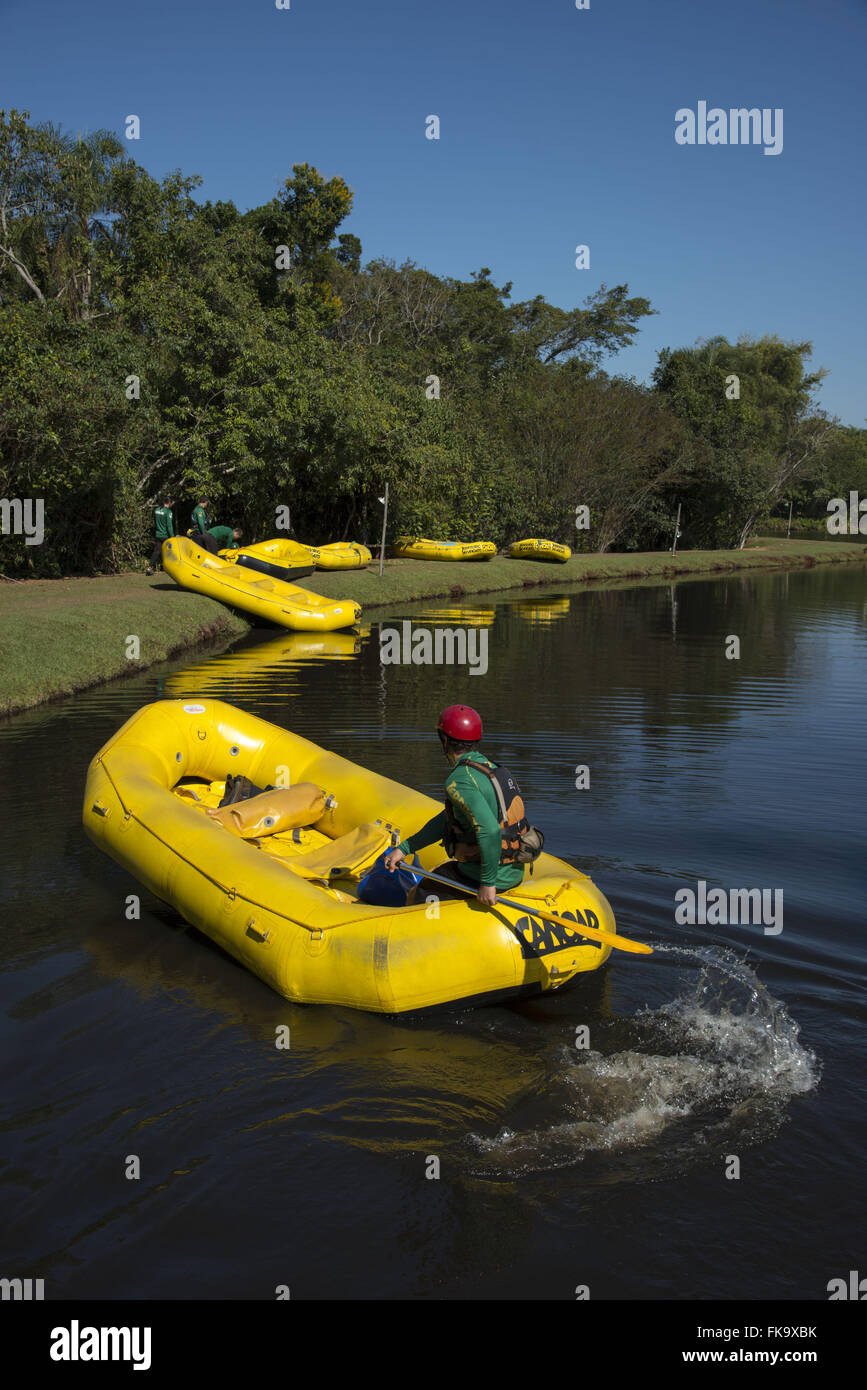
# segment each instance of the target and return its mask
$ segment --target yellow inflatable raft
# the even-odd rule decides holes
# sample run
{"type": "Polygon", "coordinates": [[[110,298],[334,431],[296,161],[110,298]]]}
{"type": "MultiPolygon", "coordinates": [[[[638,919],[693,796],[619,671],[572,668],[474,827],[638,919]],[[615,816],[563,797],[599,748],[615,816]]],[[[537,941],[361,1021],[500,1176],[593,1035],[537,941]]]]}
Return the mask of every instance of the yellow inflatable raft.
{"type": "Polygon", "coordinates": [[[515,558],[564,563],[569,559],[572,553],[570,547],[559,543],[544,539],[530,538],[512,543],[509,549],[510,558],[515,558]]]}
{"type": "Polygon", "coordinates": [[[237,564],[239,556],[248,555],[271,562],[284,568],[293,568],[305,566],[314,567],[314,553],[311,548],[291,539],[275,539],[268,541],[245,545],[237,549],[218,551],[219,556],[227,562],[237,564]]]}
{"type": "Polygon", "coordinates": [[[407,536],[399,536],[394,541],[393,548],[395,556],[431,560],[487,560],[496,554],[496,547],[492,542],[482,541],[470,543],[454,541],[438,541],[407,536]]]}
{"type": "Polygon", "coordinates": [[[311,548],[316,568],[323,570],[339,570],[363,568],[372,562],[372,552],[366,547],[356,542],[338,542],[311,548]]]}
{"type": "MultiPolygon", "coordinates": [[[[611,947],[582,937],[581,926],[615,930],[609,902],[585,875],[546,853],[536,861],[534,876],[508,895],[554,913],[563,923],[552,924],[507,907],[485,908],[475,896],[441,902],[435,919],[425,901],[403,908],[367,906],[357,899],[358,878],[388,846],[416,830],[440,809],[437,802],[225,703],[206,700],[157,702],[140,709],[99,751],[89,769],[82,811],[88,836],[156,895],[286,998],[294,1001],[340,1005],[393,1014],[455,1004],[479,1004],[561,989],[605,963],[611,947]],[[276,791],[216,810],[228,774],[248,776],[259,787],[276,784],[276,791]]],[[[425,868],[434,869],[444,856],[434,845],[420,855],[425,868]]]]}
{"type": "Polygon", "coordinates": [[[184,536],[164,541],[162,548],[162,567],[179,585],[288,628],[301,631],[329,631],[352,626],[360,616],[361,606],[352,599],[332,600],[310,592],[303,588],[229,563],[209,553],[184,536]]]}
{"type": "Polygon", "coordinates": [[[366,547],[356,542],[338,542],[319,547],[308,546],[286,538],[275,538],[270,540],[245,546],[238,550],[220,550],[219,555],[231,563],[236,563],[239,555],[247,555],[289,568],[306,565],[325,571],[360,569],[371,563],[373,553],[366,547]]]}

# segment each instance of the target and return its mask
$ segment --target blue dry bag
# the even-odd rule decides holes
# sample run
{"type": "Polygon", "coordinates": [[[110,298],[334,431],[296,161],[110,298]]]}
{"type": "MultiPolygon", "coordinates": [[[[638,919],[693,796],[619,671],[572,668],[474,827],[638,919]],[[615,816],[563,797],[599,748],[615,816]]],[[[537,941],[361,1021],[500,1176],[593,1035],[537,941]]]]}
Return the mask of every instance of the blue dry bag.
{"type": "Polygon", "coordinates": [[[392,874],[385,868],[384,859],[390,851],[386,851],[377,859],[372,867],[359,881],[358,890],[359,899],[367,904],[388,907],[406,907],[410,894],[424,875],[414,874],[404,867],[401,862],[392,874]]]}

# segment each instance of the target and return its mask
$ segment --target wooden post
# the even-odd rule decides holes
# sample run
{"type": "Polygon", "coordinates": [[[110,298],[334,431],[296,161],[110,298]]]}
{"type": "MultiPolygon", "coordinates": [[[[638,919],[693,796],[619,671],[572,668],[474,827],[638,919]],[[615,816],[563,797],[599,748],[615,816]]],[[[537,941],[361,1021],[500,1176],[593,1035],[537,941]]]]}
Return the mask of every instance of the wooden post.
{"type": "Polygon", "coordinates": [[[380,577],[383,577],[384,555],[386,539],[386,534],[388,503],[388,496],[389,486],[386,481],[384,496],[381,500],[384,508],[380,553],[380,565],[379,569],[380,577]]]}
{"type": "Polygon", "coordinates": [[[679,502],[673,543],[671,550],[672,555],[676,554],[677,542],[680,533],[679,525],[681,513],[681,505],[679,502]]]}
{"type": "Polygon", "coordinates": [[[792,517],[793,502],[790,499],[789,512],[787,531],[787,539],[791,538],[790,537],[792,517]]]}

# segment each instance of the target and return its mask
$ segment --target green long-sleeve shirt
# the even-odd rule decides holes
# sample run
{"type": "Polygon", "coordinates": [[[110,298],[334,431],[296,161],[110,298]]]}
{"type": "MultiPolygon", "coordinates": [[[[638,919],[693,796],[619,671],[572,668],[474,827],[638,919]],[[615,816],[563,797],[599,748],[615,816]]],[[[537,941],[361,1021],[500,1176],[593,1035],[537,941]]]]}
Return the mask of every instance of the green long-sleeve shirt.
{"type": "Polygon", "coordinates": [[[209,522],[205,508],[198,504],[193,510],[191,514],[191,519],[194,531],[205,532],[209,526],[209,522]]]}
{"type": "MultiPolygon", "coordinates": [[[[523,866],[519,864],[500,864],[501,842],[497,797],[488,777],[466,765],[467,759],[495,766],[486,756],[474,750],[459,757],[447,780],[445,790],[459,825],[474,837],[479,846],[481,858],[478,862],[460,862],[461,873],[484,886],[494,886],[499,891],[507,891],[516,887],[523,880],[523,866]]],[[[414,853],[443,839],[446,832],[446,814],[444,809],[418,831],[400,844],[399,848],[406,854],[414,853]]]]}
{"type": "Polygon", "coordinates": [[[174,536],[173,517],[171,508],[163,506],[158,506],[153,509],[156,540],[162,541],[174,536]]]}
{"type": "Polygon", "coordinates": [[[232,527],[222,526],[214,526],[209,528],[209,532],[217,541],[221,549],[235,549],[239,548],[238,543],[234,539],[234,531],[232,527]]]}

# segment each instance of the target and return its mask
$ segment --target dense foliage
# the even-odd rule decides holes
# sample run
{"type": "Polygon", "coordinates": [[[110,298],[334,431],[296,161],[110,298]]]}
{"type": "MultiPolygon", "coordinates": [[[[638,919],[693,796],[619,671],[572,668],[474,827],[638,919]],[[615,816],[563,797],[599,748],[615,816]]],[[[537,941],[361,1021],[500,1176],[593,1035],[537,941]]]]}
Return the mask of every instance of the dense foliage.
{"type": "Polygon", "coordinates": [[[633,338],[652,307],[623,286],[601,287],[580,306],[566,311],[537,298],[517,304],[483,267],[467,281],[437,276],[411,262],[363,261],[359,240],[338,230],[352,206],[352,192],[343,181],[298,164],[272,200],[243,213],[230,202],[196,203],[197,180],[175,173],[159,182],[126,156],[124,142],[106,130],[78,139],[15,112],[0,112],[0,498],[45,500],[45,543],[28,547],[17,534],[0,540],[0,572],[50,575],[111,570],[139,562],[150,547],[152,505],[168,495],[183,527],[196,497],[207,494],[216,520],[241,524],[256,539],[275,532],[277,508],[289,506],[294,531],[308,541],[379,538],[383,486],[390,485],[390,530],[462,539],[545,535],[589,550],[652,548],[670,545],[678,502],[686,544],[738,545],[784,496],[809,515],[821,516],[825,498],[867,484],[866,432],[836,428],[811,406],[811,392],[822,374],[807,372],[810,344],[713,340],[696,348],[662,352],[652,388],[608,374],[602,364],[633,338]],[[589,507],[590,527],[575,529],[577,507],[589,507]],[[726,392],[732,373],[740,379],[737,399],[726,392]]]}

